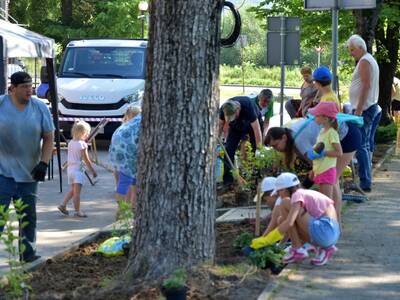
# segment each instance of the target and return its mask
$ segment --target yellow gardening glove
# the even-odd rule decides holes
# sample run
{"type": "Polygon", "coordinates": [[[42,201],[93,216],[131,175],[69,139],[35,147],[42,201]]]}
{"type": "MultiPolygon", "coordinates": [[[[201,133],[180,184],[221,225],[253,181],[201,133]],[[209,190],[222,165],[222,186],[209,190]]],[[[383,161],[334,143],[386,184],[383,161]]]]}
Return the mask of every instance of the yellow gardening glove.
{"type": "Polygon", "coordinates": [[[259,249],[275,243],[280,240],[284,237],[276,227],[275,229],[270,232],[267,236],[263,236],[252,240],[250,247],[254,249],[259,249]]]}

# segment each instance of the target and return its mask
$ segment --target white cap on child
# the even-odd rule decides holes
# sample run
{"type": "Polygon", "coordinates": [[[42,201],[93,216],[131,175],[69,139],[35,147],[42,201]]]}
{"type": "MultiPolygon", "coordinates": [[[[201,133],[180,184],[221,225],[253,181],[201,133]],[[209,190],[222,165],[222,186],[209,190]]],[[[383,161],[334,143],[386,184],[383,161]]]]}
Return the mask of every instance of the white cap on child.
{"type": "Polygon", "coordinates": [[[271,191],[275,189],[276,180],[278,180],[274,177],[266,177],[262,180],[261,185],[261,192],[271,191]]]}
{"type": "Polygon", "coordinates": [[[300,184],[300,182],[298,178],[295,174],[286,172],[284,173],[282,173],[277,177],[275,186],[274,190],[271,195],[275,195],[277,194],[279,190],[296,186],[300,184]]]}
{"type": "MultiPolygon", "coordinates": [[[[260,192],[263,193],[265,192],[274,190],[276,181],[276,178],[274,177],[265,177],[262,181],[261,183],[260,192]]],[[[253,200],[255,202],[257,202],[257,195],[256,195],[253,200]]]]}

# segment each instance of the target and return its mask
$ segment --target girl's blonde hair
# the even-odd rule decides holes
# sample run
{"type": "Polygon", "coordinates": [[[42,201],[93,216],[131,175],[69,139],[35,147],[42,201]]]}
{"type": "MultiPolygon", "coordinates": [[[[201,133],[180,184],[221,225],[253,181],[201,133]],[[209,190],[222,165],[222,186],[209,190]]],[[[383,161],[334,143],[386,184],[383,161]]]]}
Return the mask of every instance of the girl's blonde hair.
{"type": "Polygon", "coordinates": [[[135,117],[141,113],[141,107],[137,105],[129,105],[126,111],[122,120],[122,123],[125,123],[131,119],[135,117]]]}
{"type": "Polygon", "coordinates": [[[91,125],[86,122],[81,120],[77,120],[73,125],[71,133],[72,133],[73,140],[74,139],[81,139],[84,134],[89,134],[91,130],[91,125]]]}

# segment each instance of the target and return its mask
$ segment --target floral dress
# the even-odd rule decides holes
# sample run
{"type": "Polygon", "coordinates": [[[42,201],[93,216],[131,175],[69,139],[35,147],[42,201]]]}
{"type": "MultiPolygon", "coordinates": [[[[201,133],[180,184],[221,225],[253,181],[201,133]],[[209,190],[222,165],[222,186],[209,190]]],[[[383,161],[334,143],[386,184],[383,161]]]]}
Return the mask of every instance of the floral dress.
{"type": "Polygon", "coordinates": [[[110,161],[113,166],[117,171],[121,172],[125,175],[130,176],[136,178],[137,162],[137,156],[138,142],[140,133],[141,119],[141,115],[139,115],[125,123],[120,126],[114,133],[111,140],[111,144],[109,150],[109,155],[110,161]]]}

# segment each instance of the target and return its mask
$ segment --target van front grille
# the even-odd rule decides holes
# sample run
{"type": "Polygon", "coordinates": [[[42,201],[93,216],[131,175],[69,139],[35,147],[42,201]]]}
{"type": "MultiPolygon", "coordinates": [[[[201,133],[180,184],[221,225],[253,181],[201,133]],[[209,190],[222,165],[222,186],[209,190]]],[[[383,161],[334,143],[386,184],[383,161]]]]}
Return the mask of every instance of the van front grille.
{"type": "Polygon", "coordinates": [[[118,102],[117,103],[103,104],[93,104],[73,103],[69,102],[64,98],[60,100],[62,101],[61,102],[65,108],[73,110],[117,110],[119,109],[126,104],[126,101],[122,100],[122,99],[118,102]]]}

